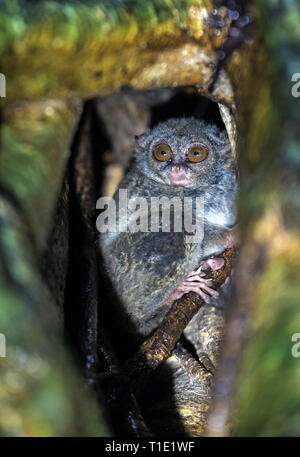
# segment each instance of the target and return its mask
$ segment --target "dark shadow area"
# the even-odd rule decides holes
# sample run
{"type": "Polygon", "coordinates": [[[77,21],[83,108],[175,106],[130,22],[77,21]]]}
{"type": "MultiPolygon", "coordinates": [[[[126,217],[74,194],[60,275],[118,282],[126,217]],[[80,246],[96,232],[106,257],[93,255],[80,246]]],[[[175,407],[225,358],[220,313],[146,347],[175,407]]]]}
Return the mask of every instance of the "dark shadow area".
{"type": "Polygon", "coordinates": [[[209,123],[214,123],[220,128],[224,129],[224,125],[219,112],[217,104],[206,98],[199,95],[194,88],[190,87],[184,91],[180,90],[174,91],[174,95],[166,102],[153,107],[151,111],[151,119],[150,126],[151,128],[160,122],[166,121],[171,118],[192,117],[203,120],[209,123]]]}

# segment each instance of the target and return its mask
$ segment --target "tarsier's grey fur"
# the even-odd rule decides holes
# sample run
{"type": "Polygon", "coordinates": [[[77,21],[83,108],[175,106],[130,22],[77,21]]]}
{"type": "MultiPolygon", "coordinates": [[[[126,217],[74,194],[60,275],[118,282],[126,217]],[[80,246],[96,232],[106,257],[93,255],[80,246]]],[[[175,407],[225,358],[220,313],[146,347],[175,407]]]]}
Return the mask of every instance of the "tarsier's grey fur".
{"type": "Polygon", "coordinates": [[[132,325],[132,331],[145,336],[155,329],[170,307],[166,300],[187,275],[191,271],[199,267],[201,261],[207,257],[220,254],[231,244],[230,235],[233,227],[236,223],[235,204],[237,188],[237,179],[236,170],[227,134],[216,126],[191,118],[171,119],[158,125],[138,138],[134,157],[128,172],[120,183],[115,196],[117,201],[119,189],[127,189],[130,196],[145,197],[150,204],[150,197],[195,197],[200,196],[204,197],[204,237],[202,243],[186,243],[186,232],[154,233],[105,233],[100,235],[100,246],[106,269],[121,303],[132,325]],[[208,150],[207,158],[192,168],[193,180],[187,187],[179,187],[170,185],[164,180],[167,164],[163,165],[155,160],[152,153],[155,145],[159,143],[167,143],[172,149],[175,162],[181,160],[183,166],[184,151],[195,142],[203,144],[208,150]]]}

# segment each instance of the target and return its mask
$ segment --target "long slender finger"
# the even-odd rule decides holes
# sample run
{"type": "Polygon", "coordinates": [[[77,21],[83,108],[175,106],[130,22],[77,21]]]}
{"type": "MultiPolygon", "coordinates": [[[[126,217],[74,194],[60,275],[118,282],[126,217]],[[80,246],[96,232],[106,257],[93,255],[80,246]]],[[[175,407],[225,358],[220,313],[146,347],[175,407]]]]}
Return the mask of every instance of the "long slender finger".
{"type": "Polygon", "coordinates": [[[198,281],[202,283],[206,283],[207,284],[212,283],[212,280],[210,279],[206,279],[198,275],[194,275],[196,276],[191,276],[186,278],[184,282],[188,282],[193,281],[191,282],[198,281]]]}
{"type": "Polygon", "coordinates": [[[195,283],[189,282],[187,283],[183,283],[183,285],[187,288],[189,288],[195,290],[196,288],[203,289],[215,298],[217,298],[219,297],[219,293],[207,285],[208,284],[202,283],[200,284],[196,282],[195,283]]]}
{"type": "Polygon", "coordinates": [[[210,303],[210,299],[208,295],[202,291],[202,289],[198,286],[200,285],[188,285],[190,286],[186,288],[186,293],[190,292],[194,292],[201,296],[206,303],[210,303]]]}
{"type": "Polygon", "coordinates": [[[193,271],[189,273],[188,273],[187,277],[194,276],[198,274],[204,275],[204,273],[201,273],[201,267],[197,268],[199,269],[193,271]]]}
{"type": "Polygon", "coordinates": [[[198,289],[197,293],[199,294],[204,301],[205,303],[210,304],[210,299],[208,295],[204,293],[201,289],[198,289]]]}
{"type": "Polygon", "coordinates": [[[219,297],[219,293],[213,289],[209,287],[205,284],[202,284],[201,287],[202,289],[206,290],[209,294],[215,298],[218,298],[219,297]]]}

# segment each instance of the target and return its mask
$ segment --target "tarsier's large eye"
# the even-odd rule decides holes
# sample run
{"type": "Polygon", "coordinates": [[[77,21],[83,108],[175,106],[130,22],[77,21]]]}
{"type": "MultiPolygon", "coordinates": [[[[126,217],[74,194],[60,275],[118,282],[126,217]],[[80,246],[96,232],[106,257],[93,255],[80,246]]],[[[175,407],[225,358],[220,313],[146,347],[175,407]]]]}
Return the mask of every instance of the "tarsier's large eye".
{"type": "Polygon", "coordinates": [[[153,151],[153,156],[154,156],[156,160],[163,162],[169,161],[172,157],[172,152],[171,147],[164,143],[159,143],[161,144],[156,145],[153,151]]]}
{"type": "Polygon", "coordinates": [[[208,152],[206,148],[202,145],[195,145],[191,147],[188,152],[188,158],[190,162],[200,162],[206,159],[208,152]]]}

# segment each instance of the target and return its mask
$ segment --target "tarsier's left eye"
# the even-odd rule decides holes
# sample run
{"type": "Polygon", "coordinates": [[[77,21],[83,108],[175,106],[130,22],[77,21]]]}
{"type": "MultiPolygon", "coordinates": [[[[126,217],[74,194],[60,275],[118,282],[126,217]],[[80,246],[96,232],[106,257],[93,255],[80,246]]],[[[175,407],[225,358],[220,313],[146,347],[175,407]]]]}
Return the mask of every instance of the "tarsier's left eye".
{"type": "Polygon", "coordinates": [[[164,143],[159,143],[161,144],[156,145],[153,151],[153,154],[156,160],[160,161],[165,162],[169,161],[172,157],[172,151],[169,145],[168,145],[164,143]]]}
{"type": "Polygon", "coordinates": [[[206,158],[208,154],[208,150],[202,145],[195,145],[191,147],[188,152],[188,158],[190,162],[200,162],[206,159],[206,158]]]}

